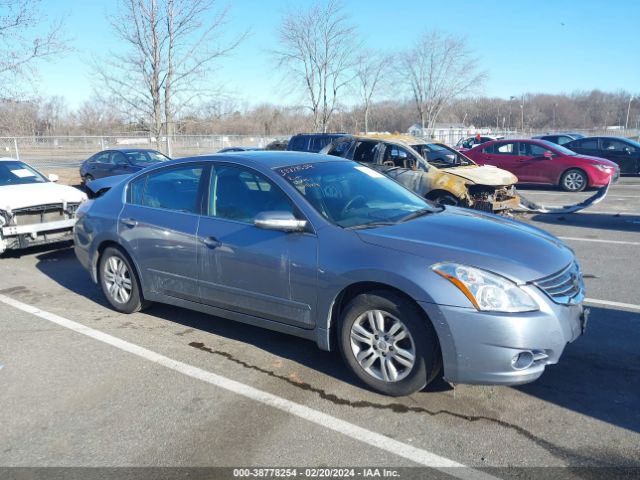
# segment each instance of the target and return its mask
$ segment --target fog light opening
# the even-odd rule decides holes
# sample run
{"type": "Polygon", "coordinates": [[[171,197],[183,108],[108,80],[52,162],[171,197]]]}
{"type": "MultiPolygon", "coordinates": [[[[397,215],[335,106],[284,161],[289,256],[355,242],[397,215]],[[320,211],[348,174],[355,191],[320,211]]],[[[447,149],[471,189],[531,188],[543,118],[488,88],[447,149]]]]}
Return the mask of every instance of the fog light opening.
{"type": "Polygon", "coordinates": [[[528,368],[533,364],[534,360],[534,354],[530,351],[523,351],[513,357],[511,362],[512,366],[515,370],[522,370],[528,368]]]}

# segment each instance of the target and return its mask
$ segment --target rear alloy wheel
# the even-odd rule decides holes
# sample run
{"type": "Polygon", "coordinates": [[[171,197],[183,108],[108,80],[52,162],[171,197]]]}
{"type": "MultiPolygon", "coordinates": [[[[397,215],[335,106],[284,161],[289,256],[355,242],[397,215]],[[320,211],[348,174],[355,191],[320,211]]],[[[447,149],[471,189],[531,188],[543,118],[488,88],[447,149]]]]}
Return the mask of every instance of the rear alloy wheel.
{"type": "Polygon", "coordinates": [[[113,247],[107,247],[100,258],[99,270],[100,276],[100,283],[105,296],[113,308],[122,313],[133,313],[138,311],[147,306],[147,302],[143,302],[138,281],[133,267],[127,256],[118,249],[113,247]]]}
{"type": "Polygon", "coordinates": [[[588,181],[587,175],[584,171],[577,169],[569,169],[562,175],[560,183],[561,188],[565,191],[572,192],[578,192],[582,191],[586,188],[588,181]]]}
{"type": "Polygon", "coordinates": [[[341,317],[339,326],[340,348],[343,358],[352,371],[370,388],[387,395],[398,396],[411,394],[424,388],[439,372],[441,363],[436,335],[430,323],[412,302],[404,297],[391,292],[380,291],[359,295],[348,304],[341,317]]]}

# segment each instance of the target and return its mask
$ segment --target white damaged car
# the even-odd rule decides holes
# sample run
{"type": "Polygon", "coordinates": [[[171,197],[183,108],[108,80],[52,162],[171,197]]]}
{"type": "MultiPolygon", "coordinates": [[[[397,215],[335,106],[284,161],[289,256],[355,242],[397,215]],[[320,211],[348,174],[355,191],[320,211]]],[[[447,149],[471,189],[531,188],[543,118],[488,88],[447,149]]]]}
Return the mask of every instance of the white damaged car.
{"type": "Polygon", "coordinates": [[[72,239],[72,231],[76,220],[75,213],[80,204],[87,199],[86,194],[76,188],[55,183],[58,179],[56,175],[45,176],[24,162],[9,158],[0,158],[0,255],[7,250],[21,249],[32,246],[72,239]]]}

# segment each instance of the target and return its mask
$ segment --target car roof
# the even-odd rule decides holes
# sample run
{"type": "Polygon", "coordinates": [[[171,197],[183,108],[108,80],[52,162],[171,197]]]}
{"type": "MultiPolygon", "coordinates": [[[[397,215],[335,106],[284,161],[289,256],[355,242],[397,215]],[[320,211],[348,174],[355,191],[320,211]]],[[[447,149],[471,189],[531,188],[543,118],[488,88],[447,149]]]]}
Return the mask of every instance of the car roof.
{"type": "Polygon", "coordinates": [[[140,152],[158,152],[158,150],[147,148],[140,148],[120,147],[112,147],[114,148],[109,148],[105,149],[100,152],[99,153],[107,151],[117,151],[125,153],[140,152]]]}
{"type": "Polygon", "coordinates": [[[288,151],[272,151],[263,150],[259,151],[248,151],[236,152],[232,155],[220,154],[210,154],[176,159],[170,162],[162,162],[163,166],[180,163],[199,161],[212,161],[229,162],[270,169],[315,163],[339,161],[349,161],[342,158],[308,152],[288,151]]]}

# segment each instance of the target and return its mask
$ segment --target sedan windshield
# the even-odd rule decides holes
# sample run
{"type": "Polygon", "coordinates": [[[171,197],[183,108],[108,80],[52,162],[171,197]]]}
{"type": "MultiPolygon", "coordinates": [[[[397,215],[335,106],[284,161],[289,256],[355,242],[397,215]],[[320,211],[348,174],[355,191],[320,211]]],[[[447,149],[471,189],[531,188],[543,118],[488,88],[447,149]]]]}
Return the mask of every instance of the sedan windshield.
{"type": "Polygon", "coordinates": [[[38,183],[45,183],[49,181],[48,179],[25,163],[18,161],[0,161],[0,186],[20,185],[38,183]]]}
{"type": "Polygon", "coordinates": [[[281,175],[299,191],[302,196],[323,216],[332,223],[345,228],[365,228],[391,224],[417,217],[421,215],[435,212],[440,210],[389,178],[370,168],[351,162],[323,162],[325,163],[305,164],[275,169],[281,175]]]}

